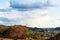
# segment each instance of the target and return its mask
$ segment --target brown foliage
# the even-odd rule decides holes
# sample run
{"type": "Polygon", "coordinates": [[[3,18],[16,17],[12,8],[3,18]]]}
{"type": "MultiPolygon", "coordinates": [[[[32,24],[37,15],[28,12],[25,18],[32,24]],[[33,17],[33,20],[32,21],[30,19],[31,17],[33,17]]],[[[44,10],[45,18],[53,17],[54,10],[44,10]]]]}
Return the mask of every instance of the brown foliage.
{"type": "Polygon", "coordinates": [[[18,37],[18,38],[22,36],[26,31],[27,27],[26,29],[26,26],[18,25],[13,25],[15,26],[10,26],[9,29],[9,35],[8,36],[12,38],[18,37]]]}

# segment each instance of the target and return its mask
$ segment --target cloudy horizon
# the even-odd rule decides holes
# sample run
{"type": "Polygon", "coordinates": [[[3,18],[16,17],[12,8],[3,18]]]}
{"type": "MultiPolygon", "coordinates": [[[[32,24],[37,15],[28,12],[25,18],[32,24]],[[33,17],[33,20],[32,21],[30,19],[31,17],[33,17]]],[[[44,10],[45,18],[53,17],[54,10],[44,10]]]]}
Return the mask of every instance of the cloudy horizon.
{"type": "Polygon", "coordinates": [[[60,8],[60,1],[58,0],[28,0],[30,1],[26,0],[0,0],[0,24],[7,25],[18,25],[18,24],[22,25],[26,25],[30,27],[34,27],[43,28],[51,28],[60,27],[60,10],[59,12],[60,8]]]}

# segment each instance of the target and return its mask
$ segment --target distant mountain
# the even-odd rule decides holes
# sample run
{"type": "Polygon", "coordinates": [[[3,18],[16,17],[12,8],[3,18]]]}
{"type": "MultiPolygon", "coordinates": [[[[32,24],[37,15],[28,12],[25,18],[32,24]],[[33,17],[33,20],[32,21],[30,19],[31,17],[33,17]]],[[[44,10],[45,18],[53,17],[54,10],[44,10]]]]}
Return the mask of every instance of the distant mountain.
{"type": "Polygon", "coordinates": [[[31,30],[35,32],[42,32],[50,30],[55,31],[60,31],[60,27],[54,28],[40,28],[34,27],[36,28],[28,28],[31,30]]]}
{"type": "Polygon", "coordinates": [[[48,28],[46,29],[54,31],[56,29],[54,28],[48,28]]]}
{"type": "Polygon", "coordinates": [[[60,31],[60,27],[56,27],[55,30],[56,31],[60,31]]]}
{"type": "Polygon", "coordinates": [[[28,28],[34,32],[44,32],[44,29],[40,28],[35,28],[37,27],[33,28],[28,28]]]}

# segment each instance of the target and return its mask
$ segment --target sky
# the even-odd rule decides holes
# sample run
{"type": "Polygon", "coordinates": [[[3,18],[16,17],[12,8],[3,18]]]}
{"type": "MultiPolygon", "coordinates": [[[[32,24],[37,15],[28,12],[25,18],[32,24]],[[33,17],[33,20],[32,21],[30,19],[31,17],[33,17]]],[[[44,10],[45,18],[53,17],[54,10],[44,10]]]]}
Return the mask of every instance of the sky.
{"type": "Polygon", "coordinates": [[[25,25],[29,27],[33,27],[44,28],[51,28],[60,27],[60,0],[0,0],[0,24],[7,25],[25,25]]]}

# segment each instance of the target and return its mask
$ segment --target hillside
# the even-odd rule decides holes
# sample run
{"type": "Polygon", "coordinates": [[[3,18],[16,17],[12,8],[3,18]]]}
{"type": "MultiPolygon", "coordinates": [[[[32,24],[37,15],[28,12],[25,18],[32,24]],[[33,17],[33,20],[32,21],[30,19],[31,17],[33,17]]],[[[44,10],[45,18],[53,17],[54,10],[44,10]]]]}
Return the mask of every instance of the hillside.
{"type": "Polygon", "coordinates": [[[14,40],[21,39],[31,39],[31,40],[35,39],[42,40],[47,38],[47,39],[51,37],[54,37],[57,33],[58,35],[58,31],[55,30],[60,30],[60,28],[36,28],[38,27],[32,28],[28,27],[24,25],[14,25],[10,26],[0,25],[0,37],[5,38],[13,38],[14,40]],[[56,32],[55,33],[55,31],[56,31],[56,32]]]}

